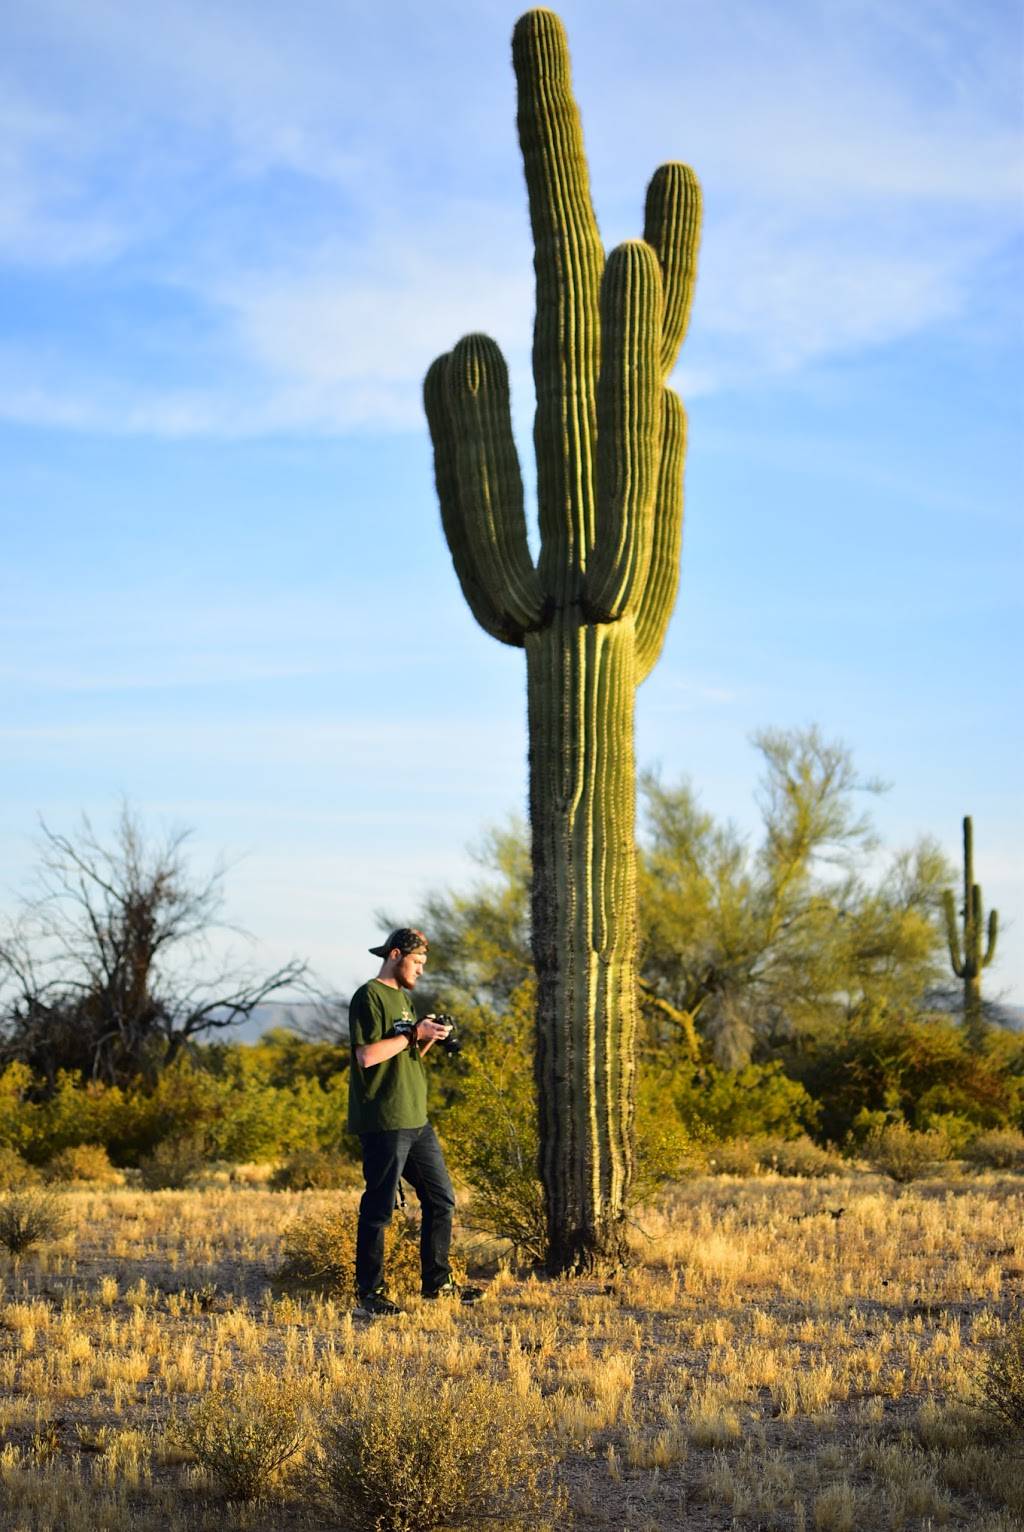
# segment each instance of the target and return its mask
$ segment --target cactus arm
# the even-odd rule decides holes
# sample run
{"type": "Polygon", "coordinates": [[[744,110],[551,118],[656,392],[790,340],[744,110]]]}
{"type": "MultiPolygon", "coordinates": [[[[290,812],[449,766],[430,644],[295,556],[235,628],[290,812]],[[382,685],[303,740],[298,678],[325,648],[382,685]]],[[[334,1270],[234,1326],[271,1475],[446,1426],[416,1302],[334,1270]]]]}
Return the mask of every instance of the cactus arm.
{"type": "Polygon", "coordinates": [[[973,856],[973,825],[970,817],[964,817],[963,822],[964,878],[963,915],[964,931],[964,959],[968,962],[972,954],[967,948],[973,949],[975,944],[971,937],[974,912],[974,898],[978,891],[974,883],[973,856]]]}
{"type": "Polygon", "coordinates": [[[681,401],[672,390],[665,388],[662,392],[663,421],[661,458],[654,514],[652,549],[646,586],[638,609],[636,634],[638,683],[647,677],[659,657],[677,593],[683,522],[683,465],[686,442],[686,415],[681,401]]]}
{"type": "Polygon", "coordinates": [[[513,59],[518,85],[518,124],[535,246],[536,300],[533,363],[537,402],[534,433],[536,447],[538,507],[542,544],[540,570],[543,586],[561,609],[578,599],[580,580],[593,539],[595,394],[599,349],[599,294],[604,255],[592,205],[579,114],[572,93],[568,47],[562,23],[553,12],[537,8],[520,17],[513,32],[513,59]]]}
{"type": "Polygon", "coordinates": [[[943,907],[945,916],[946,932],[951,964],[954,974],[960,978],[965,977],[964,963],[961,952],[954,896],[951,890],[946,889],[943,894],[943,907]]]}
{"type": "Polygon", "coordinates": [[[520,630],[526,632],[538,624],[544,607],[539,581],[528,548],[520,468],[512,432],[507,368],[497,343],[482,334],[464,337],[452,351],[444,374],[448,414],[456,441],[456,469],[463,526],[473,561],[495,606],[520,630]]]}
{"type": "Polygon", "coordinates": [[[998,912],[993,909],[989,915],[986,951],[981,961],[981,966],[986,967],[991,963],[995,955],[998,931],[998,912]]]}
{"type": "Polygon", "coordinates": [[[586,605],[589,617],[600,621],[617,620],[627,611],[635,611],[648,577],[662,433],[662,406],[659,361],[662,298],[660,270],[656,256],[647,244],[638,240],[619,245],[609,256],[601,290],[602,359],[597,398],[598,443],[596,536],[592,560],[586,576],[586,605]]]}
{"type": "Polygon", "coordinates": [[[523,646],[523,630],[502,608],[485,584],[483,574],[476,562],[458,487],[456,439],[447,404],[446,376],[450,358],[446,353],[437,359],[428,371],[424,385],[424,404],[433,445],[435,479],[443,526],[461,588],[470,609],[480,626],[493,637],[508,644],[523,646]]]}
{"type": "Polygon", "coordinates": [[[666,378],[674,366],[687,329],[695,284],[702,209],[702,200],[699,182],[690,167],[676,161],[659,166],[648,187],[645,208],[644,240],[656,251],[662,271],[664,298],[660,361],[662,376],[666,378]]]}

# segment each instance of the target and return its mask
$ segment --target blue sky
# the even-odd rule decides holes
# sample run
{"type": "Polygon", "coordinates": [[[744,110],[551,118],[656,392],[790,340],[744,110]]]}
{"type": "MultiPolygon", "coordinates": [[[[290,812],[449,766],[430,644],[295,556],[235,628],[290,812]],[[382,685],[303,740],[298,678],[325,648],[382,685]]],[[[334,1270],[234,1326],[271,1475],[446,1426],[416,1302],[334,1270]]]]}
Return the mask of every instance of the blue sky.
{"type": "MultiPolygon", "coordinates": [[[[470,329],[492,332],[510,359],[517,436],[530,480],[532,254],[515,129],[509,39],[516,12],[498,4],[192,3],[37,0],[7,15],[0,73],[0,421],[5,555],[0,571],[0,904],[11,907],[31,874],[38,818],[69,829],[83,810],[106,826],[126,795],[153,826],[193,825],[196,866],[229,857],[228,914],[257,937],[248,957],[268,965],[299,952],[342,991],[366,976],[378,907],[411,917],[427,889],[474,876],[466,848],[526,798],[523,656],[485,638],[464,608],[440,530],[418,390],[429,361],[470,329]]],[[[752,729],[815,722],[850,744],[863,771],[892,783],[875,816],[890,849],[930,832],[958,859],[960,816],[974,814],[977,872],[1005,927],[987,990],[1024,1004],[1021,664],[1022,8],[1005,0],[743,0],[563,4],[605,245],[639,234],[645,185],[660,160],[687,159],[704,182],[706,220],[692,330],[675,377],[691,416],[681,593],[661,663],[637,697],[639,763],[692,778],[709,808],[754,829],[752,729]]]]}

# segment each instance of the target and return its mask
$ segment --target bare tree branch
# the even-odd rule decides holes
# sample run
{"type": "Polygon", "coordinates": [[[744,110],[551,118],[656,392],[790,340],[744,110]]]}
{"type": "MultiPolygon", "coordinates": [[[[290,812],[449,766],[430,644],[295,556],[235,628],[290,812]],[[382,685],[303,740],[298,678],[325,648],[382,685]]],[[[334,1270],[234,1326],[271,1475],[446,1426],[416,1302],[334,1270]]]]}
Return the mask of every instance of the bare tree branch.
{"type": "Polygon", "coordinates": [[[188,831],[175,830],[161,842],[148,840],[139,821],[125,804],[110,845],[104,845],[85,816],[76,834],[57,833],[43,821],[38,894],[27,902],[10,931],[0,934],[0,1059],[22,1059],[52,1083],[59,1069],[76,1069],[91,1078],[117,1083],[153,1074],[172,1060],[189,1040],[239,1023],[273,993],[307,987],[307,965],[295,958],[266,976],[228,965],[210,971],[208,952],[211,932],[238,930],[222,920],[224,866],[198,879],[185,859],[188,831]]]}

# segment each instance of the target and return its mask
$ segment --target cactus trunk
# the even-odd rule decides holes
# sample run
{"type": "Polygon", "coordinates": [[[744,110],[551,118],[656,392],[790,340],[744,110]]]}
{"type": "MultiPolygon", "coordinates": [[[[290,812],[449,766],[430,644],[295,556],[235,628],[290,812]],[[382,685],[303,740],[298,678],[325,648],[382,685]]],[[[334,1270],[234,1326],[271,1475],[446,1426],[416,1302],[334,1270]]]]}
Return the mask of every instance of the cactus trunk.
{"type": "Polygon", "coordinates": [[[533,946],[538,982],[537,1057],[541,1175],[546,1193],[550,1269],[579,1271],[624,1254],[623,1225],[630,1180],[636,993],[634,697],[661,650],[678,582],[686,421],[682,405],[665,383],[682,343],[692,299],[702,199],[694,173],[679,162],[660,166],[648,187],[643,240],[626,241],[605,258],[594,214],[564,31],[552,11],[532,10],[519,19],[513,37],[519,125],[534,239],[537,304],[533,353],[540,556],[535,566],[528,547],[521,478],[511,427],[507,369],[496,343],[482,335],[466,336],[428,371],[424,390],[443,525],[464,595],[480,625],[498,640],[526,648],[530,745],[530,807],[533,844],[533,946]]]}
{"type": "Polygon", "coordinates": [[[621,1219],[632,1170],[632,1093],[637,1005],[635,799],[633,728],[635,684],[635,629],[631,619],[604,625],[583,624],[570,612],[527,639],[533,882],[532,933],[538,984],[536,1075],[540,1121],[541,1175],[547,1199],[549,1263],[554,1270],[578,1270],[623,1256],[621,1219]]]}
{"type": "Polygon", "coordinates": [[[964,1026],[972,1047],[979,1051],[983,1046],[986,1032],[981,991],[981,971],[991,963],[995,955],[998,932],[998,913],[993,909],[989,915],[986,941],[983,948],[984,915],[981,886],[974,882],[973,851],[973,828],[970,816],[963,819],[964,892],[962,912],[963,930],[962,946],[957,926],[955,902],[952,890],[945,890],[944,908],[951,965],[955,974],[962,980],[964,993],[964,1026]]]}

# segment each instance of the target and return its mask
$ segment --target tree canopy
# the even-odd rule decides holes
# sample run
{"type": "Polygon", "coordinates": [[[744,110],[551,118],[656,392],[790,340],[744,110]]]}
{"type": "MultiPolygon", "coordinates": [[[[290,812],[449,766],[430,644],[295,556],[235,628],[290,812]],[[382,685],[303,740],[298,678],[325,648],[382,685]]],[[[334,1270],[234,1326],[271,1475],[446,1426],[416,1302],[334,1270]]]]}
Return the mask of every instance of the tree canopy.
{"type": "MultiPolygon", "coordinates": [[[[692,1051],[701,1045],[720,1065],[737,1068],[755,1056],[860,1015],[914,1013],[943,980],[939,912],[949,864],[929,837],[882,857],[866,806],[882,785],[859,778],[848,748],[811,729],[761,732],[753,741],[764,762],[757,798],[762,828],[757,844],[705,810],[689,782],[667,783],[651,772],[641,779],[640,899],[640,973],[647,1048],[674,1040],[692,1051]]],[[[465,893],[435,893],[426,903],[421,922],[431,935],[430,984],[468,1002],[500,1008],[530,973],[529,914],[529,851],[526,826],[515,820],[489,834],[477,855],[485,874],[465,893]]]]}

